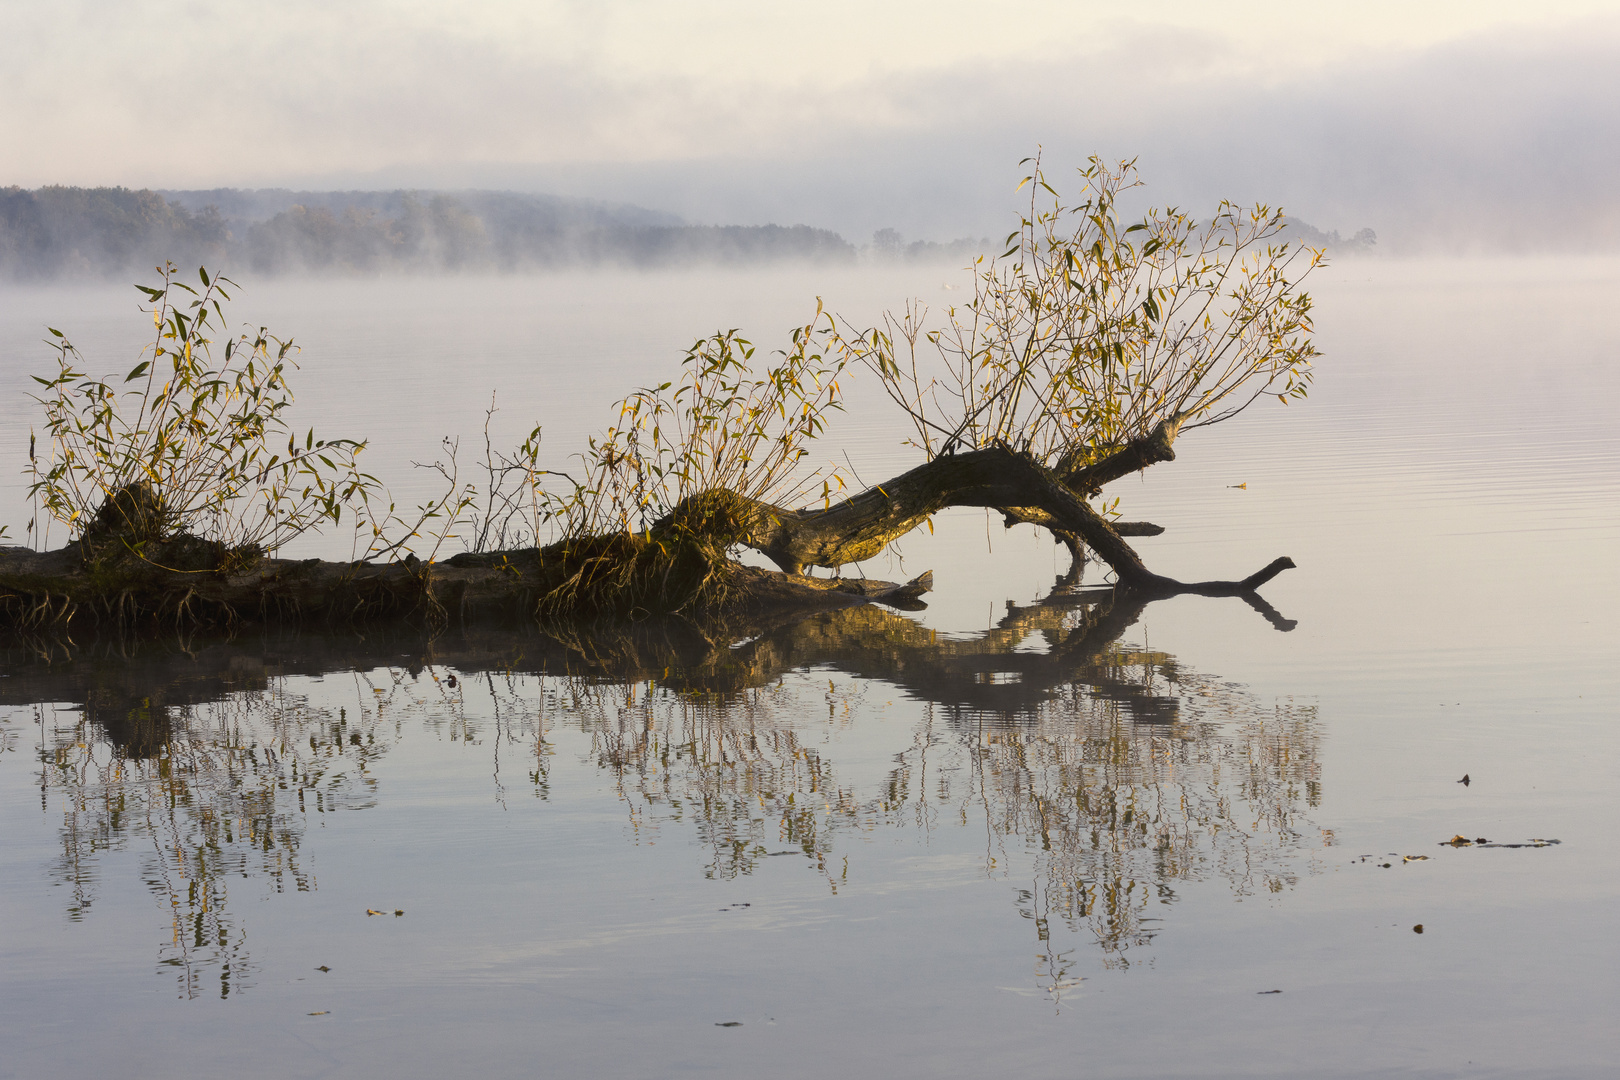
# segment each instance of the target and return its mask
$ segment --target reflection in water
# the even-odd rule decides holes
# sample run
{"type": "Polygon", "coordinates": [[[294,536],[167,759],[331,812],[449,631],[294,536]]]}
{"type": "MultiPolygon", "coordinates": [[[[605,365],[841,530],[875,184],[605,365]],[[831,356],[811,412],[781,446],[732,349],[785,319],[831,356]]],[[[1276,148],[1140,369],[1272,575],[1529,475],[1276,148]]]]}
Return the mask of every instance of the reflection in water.
{"type": "Polygon", "coordinates": [[[1055,923],[1096,940],[1110,965],[1125,965],[1128,950],[1150,941],[1182,882],[1221,878],[1239,896],[1288,888],[1301,851],[1331,839],[1306,820],[1319,801],[1317,727],[1312,707],[1258,704],[1238,685],[1198,675],[1167,654],[1120,643],[1142,606],[1101,592],[1010,608],[999,626],[979,637],[943,639],[902,615],[877,607],[852,608],[770,627],[643,626],[614,639],[504,636],[479,640],[231,643],[131,660],[90,656],[0,682],[0,702],[81,701],[82,712],[63,714],[38,704],[41,806],[63,813],[61,858],[51,873],[71,888],[70,918],[88,912],[107,853],[139,851],[142,882],[173,914],[172,938],[159,951],[189,996],[217,976],[221,996],[250,983],[253,968],[230,889],[311,890],[317,879],[299,853],[311,815],[370,806],[380,797],[374,763],[408,731],[425,729],[491,754],[495,798],[505,801],[516,790],[549,800],[562,732],[575,731],[626,807],[634,843],[673,829],[700,839],[708,877],[734,879],[776,856],[807,858],[834,892],[851,885],[851,841],[907,829],[924,845],[942,829],[982,830],[982,873],[1023,882],[1015,903],[1041,943],[1044,985],[1059,993],[1075,960],[1051,938],[1055,923]],[[886,765],[875,771],[841,757],[854,737],[891,736],[886,765]],[[299,675],[346,669],[339,693],[299,675]]]}
{"type": "Polygon", "coordinates": [[[244,926],[229,913],[232,888],[310,891],[317,883],[300,858],[300,843],[309,815],[370,806],[376,800],[371,765],[385,750],[391,734],[372,711],[350,720],[347,709],[316,709],[277,680],[244,678],[239,670],[231,682],[260,682],[259,689],[240,689],[211,702],[169,704],[156,697],[128,699],[103,687],[77,714],[35,705],[40,734],[41,808],[49,812],[54,801],[63,818],[60,856],[50,876],[70,889],[67,916],[82,921],[94,903],[103,854],[128,852],[138,856],[140,879],[171,915],[171,937],[159,950],[160,964],[175,969],[182,997],[199,996],[205,976],[217,979],[222,998],[252,980],[244,926]]]}
{"type": "Polygon", "coordinates": [[[1219,876],[1239,895],[1280,891],[1294,882],[1295,853],[1329,840],[1305,819],[1319,800],[1315,707],[1258,704],[1238,685],[1198,676],[1167,654],[1124,646],[1114,639],[1142,610],[1095,595],[1011,610],[996,629],[971,639],[943,640],[902,616],[873,606],[825,615],[739,644],[736,668],[777,682],[732,693],[673,689],[650,682],[576,689],[562,711],[592,734],[597,762],[613,774],[639,830],[647,815],[693,823],[709,852],[710,876],[744,875],[787,845],[813,859],[834,892],[848,878],[839,837],[899,825],[927,832],[950,825],[985,829],[983,871],[994,876],[1011,871],[1022,852],[1034,857],[1034,880],[1019,896],[1020,909],[1046,943],[1053,918],[1092,934],[1114,964],[1155,935],[1155,908],[1174,902],[1178,882],[1219,876]],[[923,715],[877,791],[857,789],[821,751],[826,727],[880,722],[889,686],[926,700],[923,715]]]}

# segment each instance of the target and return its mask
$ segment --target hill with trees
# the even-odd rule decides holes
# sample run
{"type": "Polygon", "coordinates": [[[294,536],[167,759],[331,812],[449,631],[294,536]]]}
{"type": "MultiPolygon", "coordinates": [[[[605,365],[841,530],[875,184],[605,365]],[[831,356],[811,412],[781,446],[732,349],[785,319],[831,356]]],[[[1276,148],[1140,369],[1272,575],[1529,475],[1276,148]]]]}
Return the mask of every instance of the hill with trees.
{"type": "Polygon", "coordinates": [[[49,186],[36,189],[0,188],[0,275],[17,281],[115,277],[142,272],[166,261],[263,275],[298,274],[369,275],[387,273],[512,272],[584,265],[664,266],[687,262],[726,264],[796,261],[851,263],[857,249],[832,231],[804,226],[691,225],[672,215],[638,207],[543,195],[485,191],[297,192],[284,189],[167,191],[49,186]]]}

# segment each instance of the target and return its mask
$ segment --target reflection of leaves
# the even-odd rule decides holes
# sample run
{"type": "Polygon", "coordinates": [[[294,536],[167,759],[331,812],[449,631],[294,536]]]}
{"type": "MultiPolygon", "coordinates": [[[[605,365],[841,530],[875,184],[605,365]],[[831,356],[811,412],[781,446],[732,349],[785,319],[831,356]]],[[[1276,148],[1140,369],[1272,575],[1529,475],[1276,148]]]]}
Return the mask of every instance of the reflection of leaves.
{"type": "MultiPolygon", "coordinates": [[[[777,687],[729,695],[677,693],[644,686],[574,688],[573,713],[591,735],[597,765],[616,774],[621,789],[634,803],[664,807],[669,820],[691,821],[711,854],[708,876],[727,879],[751,871],[756,860],[776,853],[765,848],[785,843],[819,862],[831,844],[828,833],[860,812],[854,791],[840,786],[817,746],[819,731],[808,738],[786,718],[802,707],[798,694],[777,687]]],[[[839,722],[837,697],[825,692],[831,724],[839,722]]],[[[640,828],[639,808],[632,819],[640,828]]]]}
{"type": "Polygon", "coordinates": [[[137,710],[155,714],[151,722],[165,735],[162,743],[132,748],[107,741],[107,729],[81,715],[71,724],[55,726],[41,762],[43,786],[58,793],[63,810],[62,853],[53,875],[73,887],[69,918],[85,919],[93,904],[101,854],[147,847],[141,875],[149,891],[173,913],[173,938],[160,949],[159,964],[176,969],[183,996],[197,997],[204,971],[217,972],[222,997],[240,989],[253,970],[230,906],[230,883],[246,878],[266,883],[274,892],[312,890],[317,882],[298,857],[306,815],[373,805],[375,783],[369,765],[386,748],[377,741],[381,732],[366,714],[351,724],[345,711],[318,710],[273,685],[200,705],[160,706],[145,698],[137,710]]]}
{"type": "MultiPolygon", "coordinates": [[[[1217,688],[1181,669],[1176,683],[1156,685],[1156,695],[1177,702],[1177,721],[1162,726],[1133,721],[1126,702],[1076,685],[1039,708],[1032,719],[964,714],[951,722],[968,767],[968,782],[944,781],[939,798],[952,800],[963,817],[976,802],[997,841],[1020,841],[1037,852],[1038,882],[1019,903],[1045,941],[1047,920],[1059,919],[1074,929],[1088,927],[1110,954],[1153,939],[1156,922],[1146,912],[1176,899],[1175,883],[1218,876],[1240,894],[1284,889],[1295,882],[1284,855],[1304,844],[1303,806],[1316,803],[1314,710],[1260,710],[1239,690],[1217,688]]],[[[1173,661],[1163,656],[1140,666],[1142,685],[1149,688],[1173,661]]]]}

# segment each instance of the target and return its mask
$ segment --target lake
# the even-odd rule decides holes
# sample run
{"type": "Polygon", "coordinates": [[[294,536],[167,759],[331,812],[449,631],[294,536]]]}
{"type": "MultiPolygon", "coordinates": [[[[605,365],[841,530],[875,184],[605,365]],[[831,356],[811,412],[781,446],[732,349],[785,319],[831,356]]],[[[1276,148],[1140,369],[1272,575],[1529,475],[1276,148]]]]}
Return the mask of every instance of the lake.
{"type": "MultiPolygon", "coordinates": [[[[858,608],[712,639],[674,624],[595,634],[287,635],[5,648],[0,715],[0,1080],[46,1076],[616,1076],[1601,1077],[1620,1055],[1620,614],[1617,260],[1397,261],[1345,259],[1313,279],[1321,360],[1311,399],[1184,435],[1176,460],[1111,486],[1126,516],[1167,527],[1134,543],[1154,570],[1186,580],[1242,577],[1284,554],[1299,564],[1262,588],[1266,611],[1227,597],[1128,603],[1090,566],[1081,588],[1054,590],[1068,557],[1034,530],[955,511],[863,568],[878,577],[936,574],[924,611],[858,608]]],[[[966,277],[926,267],[246,284],[232,315],[299,340],[299,424],[372,439],[370,463],[405,504],[432,491],[422,470],[450,434],[475,458],[492,391],[497,446],[543,423],[547,453],[562,461],[632,387],[667,378],[694,336],[737,325],[768,350],[824,301],[860,324],[916,295],[937,306],[961,300],[966,277]]],[[[0,524],[26,526],[27,375],[49,369],[43,326],[64,329],[97,371],[129,368],[145,333],[129,287],[7,287],[0,291],[0,524]]],[[[824,456],[872,483],[916,463],[901,423],[855,379],[824,456]]],[[[332,537],[296,553],[341,557],[348,541],[332,537]]]]}

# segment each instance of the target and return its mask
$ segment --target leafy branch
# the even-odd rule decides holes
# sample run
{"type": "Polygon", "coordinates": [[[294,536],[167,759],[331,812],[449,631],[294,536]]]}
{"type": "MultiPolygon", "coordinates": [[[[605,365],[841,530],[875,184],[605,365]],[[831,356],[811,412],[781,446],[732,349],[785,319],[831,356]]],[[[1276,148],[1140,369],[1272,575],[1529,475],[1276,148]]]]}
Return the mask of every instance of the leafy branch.
{"type": "Polygon", "coordinates": [[[82,535],[97,527],[115,531],[134,547],[186,533],[230,548],[274,551],[306,532],[341,523],[345,509],[382,491],[378,480],[359,469],[357,460],[367,443],[348,439],[318,439],[312,428],[300,438],[285,414],[294,401],[285,376],[295,366],[295,344],[259,330],[230,335],[224,311],[235,283],[199,269],[196,288],[179,279],[173,264],[165,265],[160,287],[136,286],[148,302],[155,333],[153,343],[123,377],[89,377],[81,353],[61,331],[50,328],[58,369],[52,378],[35,377],[49,446],[42,461],[31,456],[31,494],[48,515],[82,535]]]}

